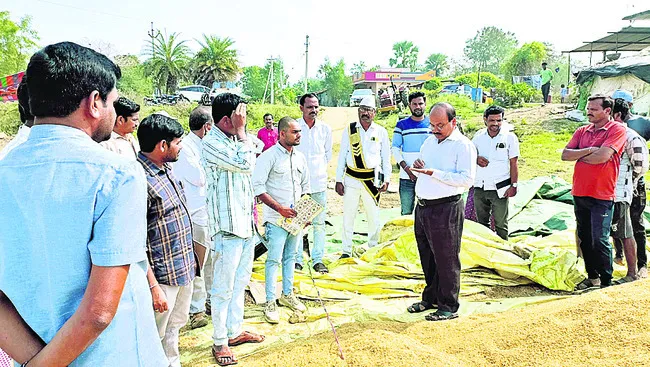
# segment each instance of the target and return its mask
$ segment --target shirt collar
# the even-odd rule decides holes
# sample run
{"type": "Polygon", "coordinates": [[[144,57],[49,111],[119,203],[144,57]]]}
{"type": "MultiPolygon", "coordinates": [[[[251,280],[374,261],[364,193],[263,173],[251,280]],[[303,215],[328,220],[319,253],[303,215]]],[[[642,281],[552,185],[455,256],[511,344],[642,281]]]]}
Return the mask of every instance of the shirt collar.
{"type": "Polygon", "coordinates": [[[35,125],[30,129],[29,139],[50,138],[69,138],[71,137],[88,139],[93,140],[85,132],[77,128],[64,125],[46,124],[42,125],[35,125]]]}
{"type": "Polygon", "coordinates": [[[377,124],[373,121],[370,125],[368,129],[369,130],[364,130],[360,122],[358,121],[356,122],[356,126],[361,132],[361,130],[366,131],[368,131],[375,128],[375,124],[377,124]]]}
{"type": "MultiPolygon", "coordinates": [[[[609,120],[605,125],[598,129],[599,130],[607,130],[611,127],[616,123],[618,123],[614,120],[609,120]]],[[[595,126],[593,123],[590,123],[587,128],[586,130],[589,131],[596,131],[595,126]]]]}
{"type": "Polygon", "coordinates": [[[284,154],[290,155],[294,154],[295,150],[295,148],[290,152],[283,146],[278,142],[275,145],[279,151],[283,153],[284,154]]]}
{"type": "Polygon", "coordinates": [[[169,170],[170,168],[169,164],[168,163],[164,163],[162,168],[161,168],[154,163],[145,155],[141,152],[139,152],[138,155],[138,159],[142,162],[144,163],[144,168],[152,174],[158,174],[163,173],[169,170]]]}
{"type": "Polygon", "coordinates": [[[444,140],[446,140],[455,141],[460,139],[463,135],[460,132],[457,127],[453,129],[455,130],[444,140]]]}
{"type": "Polygon", "coordinates": [[[200,147],[202,144],[202,139],[200,138],[194,133],[190,131],[183,140],[187,139],[191,140],[194,144],[200,147]]]}

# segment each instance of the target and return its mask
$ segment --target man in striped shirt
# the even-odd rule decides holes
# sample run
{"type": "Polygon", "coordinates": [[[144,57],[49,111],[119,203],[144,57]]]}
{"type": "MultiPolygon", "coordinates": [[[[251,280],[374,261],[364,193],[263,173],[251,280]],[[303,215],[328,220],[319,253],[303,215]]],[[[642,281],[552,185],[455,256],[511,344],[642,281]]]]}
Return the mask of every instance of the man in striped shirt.
{"type": "Polygon", "coordinates": [[[224,93],[215,97],[212,106],[212,115],[215,126],[203,140],[203,160],[207,181],[207,198],[209,221],[209,234],[211,238],[213,279],[210,292],[212,318],[214,327],[212,353],[220,366],[236,364],[237,360],[229,347],[251,342],[256,343],[263,341],[264,336],[242,330],[244,311],[244,291],[251,277],[255,243],[257,238],[253,228],[253,195],[251,177],[255,157],[253,145],[249,142],[246,132],[246,105],[242,97],[229,93],[224,93]]]}
{"type": "Polygon", "coordinates": [[[400,177],[399,190],[402,215],[409,215],[413,213],[415,200],[415,191],[416,177],[410,168],[413,163],[419,156],[421,147],[424,142],[431,134],[429,118],[425,116],[426,100],[425,93],[417,91],[410,94],[408,98],[410,108],[412,115],[405,119],[398,121],[394,131],[392,146],[392,153],[396,161],[400,167],[400,177]]]}
{"type": "Polygon", "coordinates": [[[170,163],[177,161],[184,132],[179,122],[172,118],[161,114],[152,114],[142,121],[137,133],[141,148],[137,161],[143,166],[147,182],[147,254],[150,266],[148,278],[153,300],[157,327],[164,351],[171,367],[180,367],[179,338],[179,330],[188,322],[192,290],[192,283],[196,273],[196,263],[193,249],[191,221],[184,193],[179,180],[174,177],[170,163]]]}

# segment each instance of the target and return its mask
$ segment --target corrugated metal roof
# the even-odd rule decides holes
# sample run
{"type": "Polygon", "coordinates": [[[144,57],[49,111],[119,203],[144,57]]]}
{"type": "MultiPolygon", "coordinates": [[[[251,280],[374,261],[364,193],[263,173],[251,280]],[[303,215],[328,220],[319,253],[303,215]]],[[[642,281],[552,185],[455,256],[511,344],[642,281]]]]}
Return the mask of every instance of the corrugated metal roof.
{"type": "Polygon", "coordinates": [[[646,10],[648,11],[645,11],[628,16],[624,17],[623,20],[628,20],[632,21],[637,20],[650,20],[650,10],[646,10]]]}
{"type": "Polygon", "coordinates": [[[597,40],[589,42],[585,42],[585,45],[579,47],[573,50],[565,52],[591,52],[614,51],[618,52],[623,51],[639,51],[650,46],[650,28],[646,27],[626,27],[617,32],[612,32],[607,36],[597,40]]]}

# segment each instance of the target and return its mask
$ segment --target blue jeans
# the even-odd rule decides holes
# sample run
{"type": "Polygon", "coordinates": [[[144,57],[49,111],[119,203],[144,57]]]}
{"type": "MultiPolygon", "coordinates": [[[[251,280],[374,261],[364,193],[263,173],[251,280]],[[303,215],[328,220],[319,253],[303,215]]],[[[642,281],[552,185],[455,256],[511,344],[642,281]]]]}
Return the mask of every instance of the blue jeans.
{"type": "Polygon", "coordinates": [[[275,292],[276,274],[282,260],[282,291],[284,295],[288,295],[292,293],[293,289],[296,243],[303,237],[300,233],[296,236],[291,235],[285,230],[273,224],[266,222],[266,228],[267,246],[268,250],[265,268],[266,302],[274,301],[277,298],[275,292]]]}
{"type": "Polygon", "coordinates": [[[216,236],[212,245],[213,249],[211,256],[213,271],[213,280],[210,293],[213,327],[214,327],[213,340],[215,345],[227,345],[228,338],[233,338],[241,334],[244,314],[244,291],[250,280],[254,254],[254,250],[257,238],[255,235],[245,239],[220,231],[216,236]]]}
{"type": "MultiPolygon", "coordinates": [[[[313,226],[313,244],[310,253],[314,264],[321,263],[324,255],[324,251],[326,231],[325,227],[326,213],[326,209],[316,216],[312,222],[313,226]]],[[[326,191],[321,192],[311,193],[311,198],[326,208],[327,200],[326,191]]],[[[303,246],[302,239],[298,239],[296,249],[296,263],[302,265],[303,265],[303,246]]]]}
{"type": "Polygon", "coordinates": [[[574,196],[574,209],[577,225],[577,232],[585,264],[585,268],[590,279],[601,279],[601,285],[607,286],[611,284],[612,274],[613,268],[612,249],[609,238],[614,206],[612,201],[601,200],[590,197],[584,197],[574,196]]]}
{"type": "Polygon", "coordinates": [[[400,179],[399,186],[399,191],[401,207],[401,215],[408,215],[412,214],[414,210],[415,196],[415,188],[416,182],[409,179],[400,179]]]}

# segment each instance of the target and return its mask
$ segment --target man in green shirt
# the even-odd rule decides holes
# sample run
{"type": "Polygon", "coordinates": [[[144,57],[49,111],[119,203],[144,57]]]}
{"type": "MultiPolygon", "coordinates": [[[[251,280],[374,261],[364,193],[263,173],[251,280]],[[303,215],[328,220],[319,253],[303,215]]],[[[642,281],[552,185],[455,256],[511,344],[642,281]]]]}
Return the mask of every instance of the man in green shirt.
{"type": "Polygon", "coordinates": [[[542,66],[542,71],[540,72],[541,78],[541,85],[542,83],[541,89],[543,96],[543,100],[542,107],[547,103],[550,90],[551,82],[553,75],[551,70],[547,69],[547,63],[543,61],[542,66]]]}

